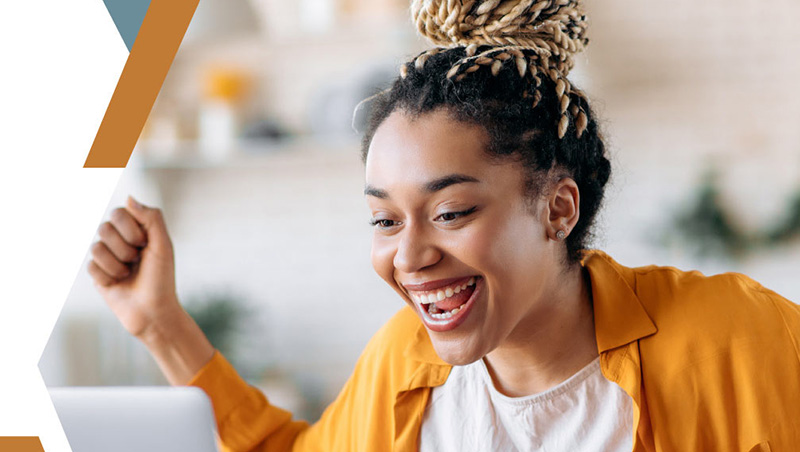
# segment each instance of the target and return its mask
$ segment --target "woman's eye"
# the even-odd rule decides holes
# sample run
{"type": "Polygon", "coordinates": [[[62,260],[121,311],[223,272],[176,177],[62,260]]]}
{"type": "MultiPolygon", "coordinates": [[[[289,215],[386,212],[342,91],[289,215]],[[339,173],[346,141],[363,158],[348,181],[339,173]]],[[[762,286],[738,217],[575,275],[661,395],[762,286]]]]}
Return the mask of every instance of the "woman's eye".
{"type": "Polygon", "coordinates": [[[396,223],[394,220],[386,219],[374,219],[370,220],[370,225],[373,226],[377,226],[380,228],[385,229],[390,228],[396,225],[396,223]]]}
{"type": "Polygon", "coordinates": [[[475,211],[478,207],[473,207],[464,211],[450,212],[446,212],[441,214],[437,216],[435,220],[444,222],[446,223],[454,221],[461,217],[467,216],[475,211]]]}

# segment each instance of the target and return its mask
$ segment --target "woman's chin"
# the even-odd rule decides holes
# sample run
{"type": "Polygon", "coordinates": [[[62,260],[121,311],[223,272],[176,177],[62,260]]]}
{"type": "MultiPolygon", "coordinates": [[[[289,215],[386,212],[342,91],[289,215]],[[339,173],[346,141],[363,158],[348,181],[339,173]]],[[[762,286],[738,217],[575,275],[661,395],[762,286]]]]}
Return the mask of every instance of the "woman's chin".
{"type": "Polygon", "coordinates": [[[433,333],[431,336],[433,346],[439,358],[448,364],[456,366],[468,365],[482,358],[486,354],[483,350],[470,346],[462,341],[458,341],[438,340],[434,337],[437,333],[433,333]]]}

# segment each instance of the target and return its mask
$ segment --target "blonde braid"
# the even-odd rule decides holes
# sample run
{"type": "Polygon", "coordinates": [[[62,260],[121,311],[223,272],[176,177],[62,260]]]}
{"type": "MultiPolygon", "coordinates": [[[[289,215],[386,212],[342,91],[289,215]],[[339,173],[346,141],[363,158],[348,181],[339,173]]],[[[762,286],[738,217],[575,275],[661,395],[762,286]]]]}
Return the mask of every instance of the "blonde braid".
{"type": "MultiPolygon", "coordinates": [[[[572,116],[579,138],[587,127],[588,119],[582,105],[586,104],[585,95],[572,88],[566,76],[574,65],[574,54],[583,51],[588,42],[586,37],[587,21],[581,0],[411,0],[412,17],[420,33],[438,46],[419,55],[413,61],[417,70],[421,70],[429,57],[449,48],[466,46],[466,56],[454,64],[446,77],[458,81],[483,67],[489,67],[493,76],[497,76],[506,61],[513,59],[514,65],[521,78],[529,77],[535,86],[532,106],[536,107],[540,100],[541,73],[550,78],[556,87],[561,117],[558,124],[558,137],[564,138],[572,116]],[[477,54],[478,46],[489,46],[493,48],[477,54]]],[[[408,68],[405,64],[401,68],[401,76],[406,77],[408,68]]]]}

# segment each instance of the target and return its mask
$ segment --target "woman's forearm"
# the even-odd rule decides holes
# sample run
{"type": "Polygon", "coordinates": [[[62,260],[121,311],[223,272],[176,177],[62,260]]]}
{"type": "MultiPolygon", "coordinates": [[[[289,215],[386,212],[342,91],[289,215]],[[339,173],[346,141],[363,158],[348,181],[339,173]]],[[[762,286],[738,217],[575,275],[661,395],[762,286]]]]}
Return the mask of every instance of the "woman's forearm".
{"type": "Polygon", "coordinates": [[[205,335],[188,313],[182,309],[153,325],[139,337],[154,358],[158,365],[171,385],[184,385],[211,360],[215,350],[205,335]]]}

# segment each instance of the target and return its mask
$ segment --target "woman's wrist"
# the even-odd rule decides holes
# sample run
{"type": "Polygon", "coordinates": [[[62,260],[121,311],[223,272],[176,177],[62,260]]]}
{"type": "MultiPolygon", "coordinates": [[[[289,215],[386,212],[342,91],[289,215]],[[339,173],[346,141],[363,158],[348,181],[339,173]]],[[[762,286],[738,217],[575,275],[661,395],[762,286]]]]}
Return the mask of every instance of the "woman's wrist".
{"type": "Polygon", "coordinates": [[[160,347],[174,340],[180,333],[185,328],[184,324],[191,318],[181,305],[176,296],[172,296],[167,300],[162,300],[159,304],[159,309],[155,312],[149,315],[151,318],[144,328],[134,336],[144,344],[148,349],[160,347]]]}
{"type": "Polygon", "coordinates": [[[203,332],[187,312],[179,307],[173,312],[162,315],[138,336],[139,340],[145,345],[154,358],[167,379],[173,385],[184,385],[211,360],[215,351],[203,332]]]}

